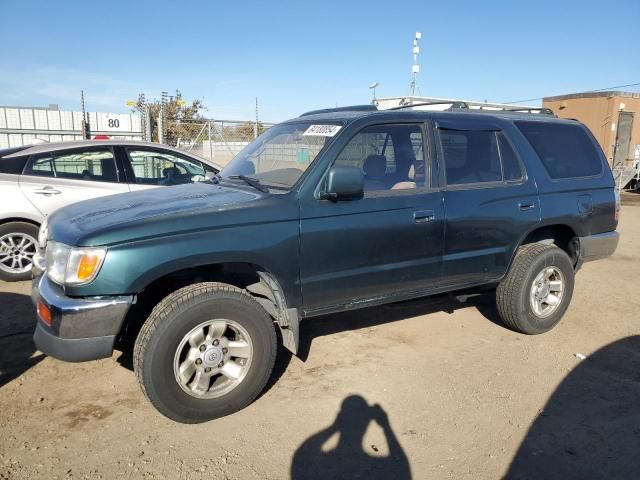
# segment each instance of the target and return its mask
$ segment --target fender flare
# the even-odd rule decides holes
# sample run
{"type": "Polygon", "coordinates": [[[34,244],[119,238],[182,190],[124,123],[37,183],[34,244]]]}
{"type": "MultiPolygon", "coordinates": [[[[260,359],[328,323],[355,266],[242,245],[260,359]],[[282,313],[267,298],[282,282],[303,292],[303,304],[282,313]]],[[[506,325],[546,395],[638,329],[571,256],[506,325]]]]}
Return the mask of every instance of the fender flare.
{"type": "Polygon", "coordinates": [[[246,289],[274,319],[280,330],[284,346],[295,355],[297,353],[299,345],[299,325],[300,317],[297,308],[287,308],[286,300],[283,292],[275,277],[270,273],[262,271],[258,271],[259,282],[247,286],[246,289]]]}

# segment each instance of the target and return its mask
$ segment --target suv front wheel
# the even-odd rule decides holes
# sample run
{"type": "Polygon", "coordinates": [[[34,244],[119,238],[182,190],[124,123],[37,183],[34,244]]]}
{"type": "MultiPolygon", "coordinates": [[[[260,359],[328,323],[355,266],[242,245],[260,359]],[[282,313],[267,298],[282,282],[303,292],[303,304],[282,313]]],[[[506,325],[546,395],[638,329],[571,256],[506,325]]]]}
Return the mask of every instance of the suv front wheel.
{"type": "Polygon", "coordinates": [[[520,246],[509,271],[497,288],[496,295],[498,313],[505,325],[516,331],[527,334],[539,334],[549,331],[561,320],[570,303],[574,286],[574,269],[569,256],[562,250],[554,245],[536,243],[520,246]]]}
{"type": "Polygon", "coordinates": [[[181,423],[197,423],[228,415],[245,407],[253,401],[265,387],[274,365],[277,351],[277,339],[273,321],[264,309],[246,292],[230,285],[218,283],[199,283],[180,289],[166,297],[155,307],[139,333],[134,349],[134,369],[144,393],[154,406],[165,416],[181,423]]]}

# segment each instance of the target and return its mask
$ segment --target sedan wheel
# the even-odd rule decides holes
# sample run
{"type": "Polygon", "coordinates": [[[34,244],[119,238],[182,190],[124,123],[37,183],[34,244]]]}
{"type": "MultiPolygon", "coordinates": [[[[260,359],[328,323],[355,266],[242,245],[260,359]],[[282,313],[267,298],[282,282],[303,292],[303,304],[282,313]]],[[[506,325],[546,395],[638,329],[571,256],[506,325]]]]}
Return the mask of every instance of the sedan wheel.
{"type": "Polygon", "coordinates": [[[8,281],[13,281],[26,280],[31,278],[31,271],[34,257],[37,252],[38,246],[37,240],[38,228],[34,225],[21,222],[12,222],[0,226],[0,279],[8,281]]]}

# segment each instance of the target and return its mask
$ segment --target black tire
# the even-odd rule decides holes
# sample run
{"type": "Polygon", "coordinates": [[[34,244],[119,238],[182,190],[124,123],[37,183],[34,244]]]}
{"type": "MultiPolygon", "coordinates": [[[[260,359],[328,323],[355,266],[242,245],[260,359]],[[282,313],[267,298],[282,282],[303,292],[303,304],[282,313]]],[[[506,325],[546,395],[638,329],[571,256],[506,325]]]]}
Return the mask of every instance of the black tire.
{"type": "Polygon", "coordinates": [[[275,326],[272,319],[250,294],[235,287],[220,283],[198,283],[178,290],[164,298],[153,310],[141,329],[134,348],[133,365],[143,392],[158,411],[172,420],[183,423],[198,423],[229,415],[249,405],[263,390],[271,374],[277,354],[277,340],[275,326]],[[197,398],[184,392],[174,375],[173,363],[175,352],[184,336],[194,327],[213,317],[236,321],[249,333],[253,347],[253,357],[245,377],[234,389],[218,398],[197,398]]]}
{"type": "MultiPolygon", "coordinates": [[[[35,247],[37,250],[37,244],[39,229],[37,226],[30,223],[17,221],[15,222],[10,222],[0,225],[0,238],[1,238],[9,234],[17,234],[15,235],[26,234],[36,241],[35,247]]],[[[6,271],[0,268],[0,280],[11,282],[28,280],[32,278],[31,268],[24,272],[18,273],[14,273],[6,271]]]]}
{"type": "Polygon", "coordinates": [[[504,324],[515,331],[531,335],[545,333],[554,327],[562,318],[570,303],[574,286],[574,270],[571,260],[564,251],[553,245],[535,243],[521,246],[518,250],[509,271],[496,290],[497,310],[504,324]],[[563,289],[560,301],[554,311],[544,318],[536,314],[531,303],[531,291],[534,281],[539,274],[549,267],[555,267],[560,271],[563,277],[563,289]]]}

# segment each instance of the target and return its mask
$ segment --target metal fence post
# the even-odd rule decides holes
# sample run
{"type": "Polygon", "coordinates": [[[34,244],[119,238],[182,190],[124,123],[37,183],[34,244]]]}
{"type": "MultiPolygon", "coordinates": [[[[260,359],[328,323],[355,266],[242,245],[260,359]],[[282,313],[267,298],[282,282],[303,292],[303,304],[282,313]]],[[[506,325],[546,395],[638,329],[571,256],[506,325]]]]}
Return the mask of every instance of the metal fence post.
{"type": "Polygon", "coordinates": [[[158,143],[163,144],[164,142],[164,134],[163,136],[164,128],[164,108],[162,104],[160,108],[160,113],[158,117],[158,143]]]}
{"type": "Polygon", "coordinates": [[[151,142],[152,140],[152,123],[151,112],[149,106],[146,106],[144,111],[145,127],[145,140],[151,142]]]}
{"type": "Polygon", "coordinates": [[[255,113],[256,119],[255,117],[254,134],[254,139],[257,138],[258,134],[258,99],[256,96],[255,103],[255,113]]]}
{"type": "Polygon", "coordinates": [[[211,161],[214,161],[213,150],[213,146],[212,129],[211,120],[209,120],[208,123],[208,129],[209,149],[209,157],[211,161]]]}

